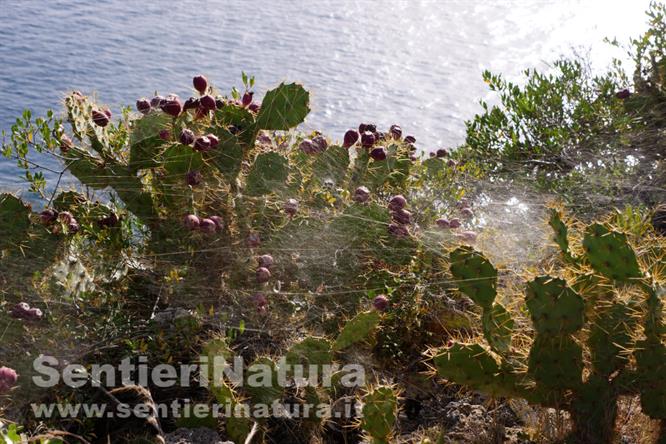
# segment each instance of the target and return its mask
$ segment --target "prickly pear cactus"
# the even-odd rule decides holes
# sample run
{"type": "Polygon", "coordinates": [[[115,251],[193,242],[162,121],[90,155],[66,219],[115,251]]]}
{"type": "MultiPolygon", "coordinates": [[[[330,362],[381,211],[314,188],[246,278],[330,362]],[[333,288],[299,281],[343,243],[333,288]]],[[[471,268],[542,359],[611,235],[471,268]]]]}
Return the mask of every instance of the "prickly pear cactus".
{"type": "Polygon", "coordinates": [[[0,252],[7,250],[14,250],[19,248],[21,244],[27,240],[28,232],[31,224],[30,220],[31,208],[14,195],[6,194],[0,194],[0,232],[2,232],[2,236],[0,236],[0,252]]]}
{"type": "Polygon", "coordinates": [[[333,349],[337,351],[343,350],[357,343],[367,340],[370,335],[380,322],[381,318],[379,312],[375,311],[367,311],[358,314],[346,323],[333,345],[333,349]]]}
{"type": "Polygon", "coordinates": [[[483,312],[482,319],[482,325],[485,338],[494,350],[499,353],[506,353],[510,347],[514,322],[509,312],[503,305],[494,302],[497,295],[497,270],[484,256],[470,247],[464,246],[457,248],[450,253],[450,270],[456,281],[458,288],[482,308],[483,312]]]}
{"type": "Polygon", "coordinates": [[[295,83],[287,84],[282,83],[276,88],[267,92],[262,102],[261,109],[257,118],[257,125],[259,129],[274,130],[281,130],[285,131],[298,125],[304,121],[310,110],[309,103],[309,94],[302,86],[295,83]]]}
{"type": "Polygon", "coordinates": [[[398,397],[394,389],[388,386],[381,386],[379,387],[371,388],[362,398],[363,405],[362,410],[361,428],[368,434],[372,442],[378,444],[389,444],[397,419],[398,409],[398,397]]]}
{"type": "MultiPolygon", "coordinates": [[[[572,415],[574,429],[571,435],[572,442],[610,442],[614,437],[619,385],[629,393],[640,392],[643,411],[655,419],[666,418],[666,390],[662,376],[666,370],[666,347],[663,341],[663,308],[654,283],[644,278],[635,253],[622,233],[612,231],[602,224],[592,224],[587,228],[583,242],[585,257],[578,258],[573,288],[564,279],[548,276],[540,276],[527,283],[526,303],[536,334],[527,359],[509,354],[506,347],[502,354],[497,344],[502,342],[487,327],[487,318],[504,316],[501,310],[491,316],[489,311],[496,296],[496,271],[482,255],[466,247],[451,253],[451,273],[460,281],[459,288],[485,310],[482,319],[485,338],[498,356],[478,344],[455,344],[433,354],[433,363],[438,375],[450,381],[467,385],[496,396],[519,396],[533,402],[568,410],[572,415]],[[619,299],[616,288],[624,289],[633,284],[646,295],[645,300],[619,299]],[[642,319],[645,338],[636,342],[634,333],[642,319]],[[598,274],[586,274],[579,264],[588,263],[598,274]],[[622,372],[631,362],[635,358],[635,368],[627,373],[622,372]]],[[[551,223],[565,258],[571,258],[566,229],[559,213],[551,213],[551,223]]]]}
{"type": "Polygon", "coordinates": [[[583,241],[583,246],[591,266],[599,273],[611,279],[619,281],[626,281],[633,278],[640,278],[642,274],[638,265],[635,254],[629,245],[625,235],[621,233],[612,231],[602,225],[597,223],[589,226],[583,241]]]}

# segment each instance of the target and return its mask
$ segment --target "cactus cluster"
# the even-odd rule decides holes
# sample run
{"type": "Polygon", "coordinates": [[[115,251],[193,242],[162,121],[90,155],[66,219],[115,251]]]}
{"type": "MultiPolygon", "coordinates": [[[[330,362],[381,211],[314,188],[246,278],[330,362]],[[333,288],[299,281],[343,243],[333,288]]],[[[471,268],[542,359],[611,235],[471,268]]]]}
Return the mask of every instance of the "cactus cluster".
{"type": "Polygon", "coordinates": [[[531,402],[569,410],[574,424],[569,442],[611,442],[614,436],[618,397],[622,395],[640,395],[643,411],[654,419],[666,420],[666,399],[663,375],[666,370],[663,317],[663,309],[656,285],[647,272],[641,270],[638,260],[625,235],[599,223],[587,226],[582,244],[583,255],[575,256],[571,253],[566,227],[559,212],[553,210],[550,221],[555,233],[554,240],[562,250],[565,260],[577,267],[576,282],[571,284],[561,278],[547,275],[539,276],[527,283],[525,303],[535,333],[528,356],[512,353],[511,342],[512,316],[501,306],[493,302],[496,296],[497,272],[482,254],[464,246],[451,252],[451,272],[457,280],[458,288],[483,309],[483,332],[490,349],[478,343],[454,343],[445,349],[434,353],[433,363],[440,377],[496,396],[524,398],[531,402]],[[644,298],[626,298],[633,288],[640,290],[644,298]],[[643,335],[635,333],[640,325],[643,335]]]}

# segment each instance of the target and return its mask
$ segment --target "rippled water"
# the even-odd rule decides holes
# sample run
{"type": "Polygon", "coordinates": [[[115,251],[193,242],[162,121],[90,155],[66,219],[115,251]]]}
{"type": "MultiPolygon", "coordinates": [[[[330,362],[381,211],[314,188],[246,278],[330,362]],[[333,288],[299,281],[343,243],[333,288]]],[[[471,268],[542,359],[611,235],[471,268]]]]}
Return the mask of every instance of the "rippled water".
{"type": "MultiPolygon", "coordinates": [[[[256,75],[259,93],[285,79],[301,81],[312,91],[312,113],[304,126],[321,129],[336,137],[362,120],[373,121],[385,127],[396,122],[416,137],[423,150],[462,142],[465,120],[478,111],[478,100],[488,95],[480,74],[485,68],[504,73],[515,80],[526,67],[543,67],[561,54],[572,54],[572,47],[590,52],[596,66],[604,66],[614,54],[602,41],[605,36],[624,39],[644,29],[647,0],[458,0],[217,1],[165,0],[144,2],[125,0],[0,0],[0,128],[7,130],[25,106],[41,112],[48,108],[58,108],[64,92],[71,89],[94,92],[117,113],[121,104],[133,103],[136,98],[158,92],[189,96],[191,75],[204,72],[221,90],[240,84],[241,69],[256,75]]],[[[18,188],[16,171],[7,161],[0,163],[0,187],[18,188]]]]}

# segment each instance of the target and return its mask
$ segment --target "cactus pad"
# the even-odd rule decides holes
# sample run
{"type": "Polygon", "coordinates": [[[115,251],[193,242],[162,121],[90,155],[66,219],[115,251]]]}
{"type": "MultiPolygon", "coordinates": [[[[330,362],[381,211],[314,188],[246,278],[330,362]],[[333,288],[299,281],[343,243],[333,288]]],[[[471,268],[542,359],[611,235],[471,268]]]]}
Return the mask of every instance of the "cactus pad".
{"type": "Polygon", "coordinates": [[[529,354],[529,372],[538,384],[550,389],[560,390],[579,386],[581,382],[583,366],[582,349],[570,336],[558,337],[547,337],[543,335],[537,335],[529,354]]]}
{"type": "Polygon", "coordinates": [[[362,401],[363,401],[361,426],[364,431],[373,438],[375,443],[388,443],[396,423],[398,411],[398,400],[395,392],[391,387],[384,386],[373,389],[363,396],[362,401]]]}
{"type": "Polygon", "coordinates": [[[309,93],[302,86],[295,83],[287,84],[282,83],[276,88],[267,92],[262,102],[260,111],[257,120],[257,125],[259,129],[276,130],[287,130],[298,125],[303,122],[310,110],[309,105],[309,93]]]}
{"type": "Polygon", "coordinates": [[[279,384],[276,365],[269,357],[259,357],[248,367],[244,388],[253,403],[258,404],[271,405],[275,400],[280,400],[283,394],[284,390],[279,384]]]}
{"type": "Polygon", "coordinates": [[[620,302],[615,302],[606,307],[600,307],[596,310],[595,317],[591,326],[588,341],[593,369],[597,374],[608,376],[623,367],[628,359],[627,351],[630,347],[632,340],[632,333],[635,329],[638,319],[633,315],[632,310],[627,304],[620,302]]]}
{"type": "MultiPolygon", "coordinates": [[[[333,359],[332,353],[331,344],[327,339],[315,337],[309,337],[292,346],[287,353],[285,357],[286,363],[291,366],[300,365],[304,367],[303,375],[307,378],[308,372],[308,366],[312,365],[320,367],[324,365],[331,364],[333,359]]],[[[321,373],[321,367],[317,370],[321,373]]]]}
{"type": "Polygon", "coordinates": [[[278,191],[285,186],[289,173],[289,164],[287,159],[276,152],[258,154],[247,177],[246,190],[248,194],[256,196],[278,191]]]}
{"type": "Polygon", "coordinates": [[[453,250],[450,254],[450,269],[452,274],[457,281],[458,288],[469,297],[477,304],[485,309],[491,306],[496,296],[497,280],[497,271],[493,265],[481,254],[470,247],[464,246],[453,250]]]}
{"type": "Polygon", "coordinates": [[[571,334],[582,328],[584,320],[584,303],[581,297],[568,286],[564,280],[547,276],[541,276],[528,283],[527,288],[526,303],[537,333],[549,336],[564,334],[571,334]]]}
{"type": "Polygon", "coordinates": [[[312,166],[312,174],[314,179],[323,184],[328,180],[332,180],[336,186],[340,186],[343,182],[348,172],[350,160],[349,155],[349,150],[339,146],[331,146],[324,152],[318,155],[315,159],[312,166]]]}
{"type": "Polygon", "coordinates": [[[635,254],[633,250],[628,243],[625,234],[609,230],[608,228],[600,224],[592,224],[587,229],[583,242],[583,246],[590,264],[596,271],[611,279],[619,281],[624,281],[634,278],[638,278],[642,276],[635,254]]]}
{"type": "Polygon", "coordinates": [[[495,357],[491,354],[479,344],[467,344],[455,343],[450,347],[432,358],[439,376],[455,383],[469,385],[482,390],[487,390],[494,385],[496,381],[496,377],[500,372],[500,367],[495,357]]]}
{"type": "Polygon", "coordinates": [[[0,194],[0,232],[3,234],[0,237],[0,250],[14,247],[21,243],[27,236],[30,225],[30,219],[31,209],[29,205],[25,204],[18,198],[10,194],[0,194]]]}
{"type": "Polygon", "coordinates": [[[353,318],[347,322],[338,336],[333,346],[334,351],[339,351],[359,342],[367,340],[372,332],[380,322],[380,314],[376,311],[368,311],[359,313],[353,318]]]}
{"type": "Polygon", "coordinates": [[[572,258],[570,251],[568,237],[568,229],[562,220],[561,212],[555,209],[551,209],[549,221],[549,224],[552,228],[554,232],[554,240],[559,247],[566,258],[572,258]]]}
{"type": "Polygon", "coordinates": [[[514,325],[514,322],[510,314],[502,304],[494,304],[489,308],[484,310],[482,317],[482,324],[484,335],[493,350],[501,354],[509,350],[511,343],[511,338],[514,325]]]}
{"type": "Polygon", "coordinates": [[[171,118],[165,113],[153,112],[132,121],[132,129],[130,137],[130,147],[129,166],[130,172],[134,173],[140,169],[150,168],[158,165],[157,160],[160,149],[166,142],[160,138],[159,133],[165,129],[170,129],[171,123],[171,118]]]}

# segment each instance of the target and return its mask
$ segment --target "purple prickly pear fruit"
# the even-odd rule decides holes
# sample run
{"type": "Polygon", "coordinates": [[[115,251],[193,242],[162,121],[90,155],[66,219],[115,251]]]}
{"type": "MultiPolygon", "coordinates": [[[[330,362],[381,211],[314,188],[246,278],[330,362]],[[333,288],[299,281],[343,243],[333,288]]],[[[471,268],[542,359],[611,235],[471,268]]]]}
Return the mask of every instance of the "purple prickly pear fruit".
{"type": "Polygon", "coordinates": [[[377,141],[386,140],[386,133],[379,131],[378,131],[374,133],[376,142],[377,141]]]}
{"type": "Polygon", "coordinates": [[[370,132],[371,131],[366,131],[362,133],[361,134],[361,146],[364,148],[371,148],[375,143],[375,134],[370,132]]]}
{"type": "Polygon", "coordinates": [[[198,98],[192,97],[190,97],[184,102],[183,107],[183,111],[185,111],[198,108],[200,106],[200,102],[198,98]]]}
{"type": "Polygon", "coordinates": [[[406,143],[413,144],[417,141],[416,140],[414,136],[409,135],[404,138],[404,140],[406,143]]]}
{"type": "Polygon", "coordinates": [[[247,245],[251,248],[255,248],[259,246],[261,242],[261,241],[260,237],[258,233],[250,233],[247,238],[246,241],[247,245]]]}
{"type": "Polygon", "coordinates": [[[362,203],[367,202],[370,197],[370,192],[368,188],[364,186],[361,186],[357,188],[356,189],[353,196],[353,200],[357,202],[362,203]]]}
{"type": "Polygon", "coordinates": [[[99,219],[97,223],[99,227],[103,228],[106,227],[114,227],[118,225],[119,220],[118,216],[114,213],[113,212],[108,215],[100,219],[99,219]]]}
{"type": "Polygon", "coordinates": [[[166,129],[162,129],[164,130],[160,130],[159,134],[159,138],[165,141],[169,141],[171,137],[171,134],[170,130],[166,129]]]}
{"type": "Polygon", "coordinates": [[[445,149],[445,148],[441,148],[436,151],[436,157],[439,158],[447,157],[449,155],[448,150],[445,149]]]}
{"type": "Polygon", "coordinates": [[[412,153],[409,155],[409,159],[414,162],[418,160],[418,156],[414,153],[412,153]]]}
{"type": "Polygon", "coordinates": [[[93,110],[92,113],[92,119],[94,123],[98,126],[102,127],[106,127],[109,123],[109,119],[110,119],[109,115],[103,111],[97,110],[93,110]]]}
{"type": "Polygon", "coordinates": [[[162,111],[169,115],[173,117],[178,117],[182,111],[183,107],[179,97],[176,95],[171,95],[166,98],[161,106],[162,111]]]}
{"type": "Polygon", "coordinates": [[[623,89],[623,90],[617,92],[616,95],[617,98],[623,100],[628,98],[631,96],[631,92],[627,89],[623,89]]]}
{"type": "Polygon", "coordinates": [[[77,233],[80,229],[80,227],[77,221],[74,218],[68,225],[68,232],[72,234],[73,234],[77,233]]]}
{"type": "Polygon", "coordinates": [[[388,225],[388,233],[396,237],[407,237],[409,234],[407,228],[403,225],[392,223],[388,225]]]}
{"type": "Polygon", "coordinates": [[[459,228],[461,225],[461,223],[459,219],[458,218],[454,218],[449,221],[449,227],[453,229],[459,228]]]}
{"type": "Polygon", "coordinates": [[[377,131],[376,126],[376,125],[368,123],[361,123],[359,126],[359,133],[361,133],[361,134],[367,131],[374,133],[377,131]]]}
{"type": "Polygon", "coordinates": [[[265,294],[263,293],[255,293],[252,297],[252,301],[255,305],[258,311],[262,312],[265,311],[268,305],[268,300],[265,294]]]}
{"type": "Polygon", "coordinates": [[[201,136],[196,139],[194,145],[194,150],[203,152],[207,151],[211,149],[211,142],[208,136],[201,136]]]}
{"type": "Polygon", "coordinates": [[[29,320],[40,320],[43,316],[43,312],[38,308],[31,308],[27,310],[26,315],[26,319],[29,320]]]}
{"type": "Polygon", "coordinates": [[[404,196],[402,195],[396,195],[392,197],[391,198],[388,205],[389,210],[393,211],[397,211],[402,209],[406,206],[407,202],[404,196]]]}
{"type": "Polygon", "coordinates": [[[243,94],[241,104],[242,102],[242,106],[246,107],[249,106],[252,102],[254,93],[250,91],[247,91],[243,94]]]}
{"type": "Polygon", "coordinates": [[[193,131],[189,129],[186,128],[181,131],[179,138],[180,143],[184,145],[191,145],[195,140],[195,135],[193,131]]]}
{"type": "Polygon", "coordinates": [[[224,226],[224,223],[223,218],[217,215],[213,215],[215,216],[210,216],[209,219],[213,221],[215,223],[216,227],[217,230],[220,231],[222,230],[224,226]]]}
{"type": "Polygon", "coordinates": [[[112,116],[112,114],[109,108],[105,108],[102,110],[105,115],[110,119],[112,116]]]}
{"type": "Polygon", "coordinates": [[[450,228],[450,223],[448,219],[441,217],[443,218],[438,218],[436,221],[437,226],[442,229],[446,229],[450,228]]]}
{"type": "Polygon", "coordinates": [[[470,219],[474,217],[474,213],[473,212],[470,208],[466,207],[460,210],[460,214],[464,217],[468,219],[470,219]]]}
{"type": "Polygon", "coordinates": [[[205,110],[201,105],[199,105],[196,110],[195,113],[195,120],[199,120],[210,116],[209,111],[205,110]]]}
{"type": "Polygon", "coordinates": [[[283,209],[289,216],[293,216],[297,213],[299,208],[299,204],[297,200],[292,198],[289,198],[285,203],[283,207],[283,209]]]}
{"type": "Polygon", "coordinates": [[[151,103],[146,98],[142,98],[138,100],[137,99],[136,106],[137,110],[142,114],[146,114],[150,112],[151,108],[151,103]]]}
{"type": "Polygon", "coordinates": [[[189,215],[186,215],[183,222],[185,227],[191,230],[194,230],[199,228],[200,224],[200,220],[197,216],[192,214],[187,214],[189,215]]]}
{"type": "Polygon", "coordinates": [[[364,131],[366,132],[361,133],[361,144],[363,148],[369,148],[373,146],[375,142],[375,134],[369,131],[364,131]]]}
{"type": "Polygon", "coordinates": [[[305,139],[300,143],[299,148],[300,150],[307,154],[313,154],[316,152],[316,148],[312,140],[308,139],[305,139]]]}
{"type": "Polygon", "coordinates": [[[216,100],[216,108],[219,109],[220,109],[226,106],[227,105],[226,100],[220,97],[217,97],[216,100]]]}
{"type": "Polygon", "coordinates": [[[382,147],[378,147],[371,150],[370,155],[371,158],[376,161],[381,161],[386,160],[387,156],[386,150],[382,147]]]}
{"type": "Polygon", "coordinates": [[[477,233],[473,231],[463,231],[457,235],[457,237],[466,242],[471,242],[469,243],[476,241],[477,237],[477,233]]]}
{"type": "Polygon", "coordinates": [[[430,158],[434,158],[436,157],[436,153],[434,152],[430,152],[428,153],[430,158]]]}
{"type": "Polygon", "coordinates": [[[452,168],[456,166],[456,162],[452,159],[450,159],[447,161],[447,165],[452,168]]]}
{"type": "Polygon", "coordinates": [[[219,138],[213,134],[207,134],[207,136],[205,136],[209,139],[210,143],[210,148],[213,149],[217,147],[219,143],[219,138]]]}
{"type": "Polygon", "coordinates": [[[18,319],[25,319],[30,308],[29,304],[28,304],[24,302],[20,302],[13,307],[10,313],[11,316],[18,319]]]}
{"type": "Polygon", "coordinates": [[[163,96],[157,95],[150,100],[151,107],[156,108],[161,107],[165,99],[163,96]]]}
{"type": "Polygon", "coordinates": [[[403,225],[412,223],[411,222],[411,218],[412,214],[407,210],[403,208],[392,212],[392,217],[394,221],[403,225]]]}
{"type": "Polygon", "coordinates": [[[357,142],[359,138],[359,134],[357,131],[353,130],[349,130],[344,134],[343,143],[343,147],[345,148],[349,148],[352,146],[357,142]]]}
{"type": "Polygon", "coordinates": [[[256,278],[258,283],[264,283],[269,281],[271,276],[271,274],[267,267],[258,267],[256,271],[256,278]]]}
{"type": "Polygon", "coordinates": [[[378,311],[383,312],[387,310],[389,303],[389,301],[386,295],[382,294],[378,295],[374,299],[372,304],[374,309],[378,311]]]}
{"type": "Polygon", "coordinates": [[[58,217],[58,214],[56,210],[52,209],[46,209],[40,213],[40,220],[42,224],[47,225],[52,223],[55,222],[58,217]]]}
{"type": "Polygon", "coordinates": [[[236,135],[240,133],[241,131],[239,127],[235,125],[229,125],[227,129],[232,135],[236,135]]]}
{"type": "Polygon", "coordinates": [[[216,101],[214,97],[210,95],[204,95],[199,99],[199,103],[201,107],[202,108],[206,111],[208,111],[215,110],[217,105],[216,106],[216,101]]]}
{"type": "Polygon", "coordinates": [[[389,132],[394,139],[398,140],[401,138],[402,134],[402,130],[400,126],[395,124],[390,127],[389,132]]]}
{"type": "Polygon", "coordinates": [[[258,266],[261,267],[269,269],[273,264],[273,257],[269,254],[265,254],[263,255],[262,255],[257,258],[258,266]]]}
{"type": "Polygon", "coordinates": [[[198,186],[202,181],[202,174],[197,170],[193,170],[195,171],[191,171],[186,174],[186,181],[189,186],[198,186]]]}
{"type": "Polygon", "coordinates": [[[67,225],[71,223],[73,221],[75,221],[75,219],[71,212],[67,211],[63,211],[58,214],[58,220],[62,222],[63,224],[67,225]]]}
{"type": "Polygon", "coordinates": [[[209,218],[205,218],[200,221],[199,227],[201,231],[207,234],[211,234],[216,232],[217,228],[217,226],[214,221],[213,221],[209,218]]]}
{"type": "Polygon", "coordinates": [[[18,376],[15,370],[7,367],[2,366],[4,367],[0,367],[0,394],[4,394],[8,392],[12,388],[17,384],[18,376]]]}
{"type": "Polygon", "coordinates": [[[250,103],[248,106],[248,110],[254,113],[258,113],[260,110],[260,105],[256,103],[250,103]]]}
{"type": "Polygon", "coordinates": [[[193,78],[193,85],[196,90],[202,95],[206,92],[208,85],[208,81],[206,77],[202,75],[198,75],[193,78]]]}
{"type": "Polygon", "coordinates": [[[312,140],[312,142],[315,148],[315,151],[318,153],[324,152],[327,148],[328,147],[328,143],[325,137],[321,135],[316,135],[312,140]]]}

